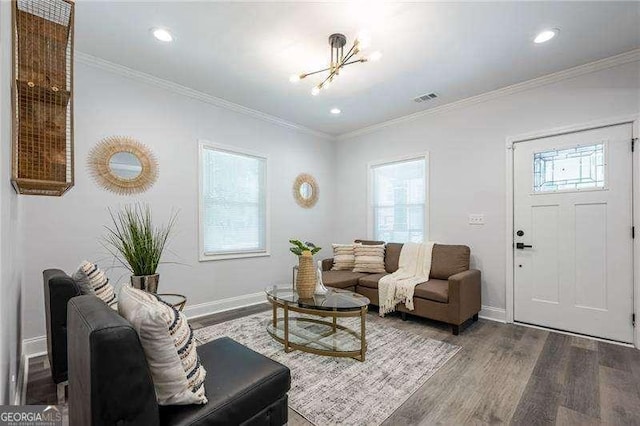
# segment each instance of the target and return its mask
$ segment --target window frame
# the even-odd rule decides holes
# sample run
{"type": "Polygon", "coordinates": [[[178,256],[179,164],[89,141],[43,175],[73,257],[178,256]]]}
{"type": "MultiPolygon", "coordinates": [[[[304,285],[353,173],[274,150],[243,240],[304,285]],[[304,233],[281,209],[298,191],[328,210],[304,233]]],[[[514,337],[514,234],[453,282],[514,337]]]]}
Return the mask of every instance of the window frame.
{"type": "Polygon", "coordinates": [[[234,259],[238,259],[270,256],[270,241],[271,243],[270,220],[271,215],[270,208],[270,177],[269,156],[265,154],[233,146],[216,143],[202,139],[198,139],[198,146],[197,166],[198,174],[198,240],[199,262],[234,259]],[[212,254],[205,252],[204,245],[204,209],[203,178],[204,174],[203,165],[203,161],[204,153],[207,149],[245,156],[254,157],[265,161],[265,182],[264,186],[265,196],[265,246],[264,250],[247,251],[243,250],[212,254]]]}
{"type": "Polygon", "coordinates": [[[416,160],[425,160],[425,172],[424,225],[424,242],[429,241],[430,235],[430,158],[428,150],[427,152],[402,156],[369,162],[367,165],[367,238],[371,240],[375,239],[374,196],[373,178],[374,168],[381,166],[390,165],[397,163],[401,163],[416,160]]]}

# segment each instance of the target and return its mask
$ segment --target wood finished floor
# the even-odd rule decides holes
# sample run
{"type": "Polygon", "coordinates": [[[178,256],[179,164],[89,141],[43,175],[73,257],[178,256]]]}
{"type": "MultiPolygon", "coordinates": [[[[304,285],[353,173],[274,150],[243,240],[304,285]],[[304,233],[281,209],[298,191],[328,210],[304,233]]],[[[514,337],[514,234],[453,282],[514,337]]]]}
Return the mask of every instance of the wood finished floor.
{"type": "MultiPolygon", "coordinates": [[[[383,425],[429,425],[433,424],[456,425],[468,424],[561,425],[640,425],[640,350],[521,326],[481,320],[472,324],[458,336],[451,335],[448,327],[443,324],[413,317],[404,322],[397,316],[392,315],[386,319],[391,326],[424,336],[461,346],[462,350],[433,376],[385,421],[383,425]]],[[[51,379],[44,357],[31,358],[26,393],[27,404],[54,404],[56,400],[56,388],[51,379]]],[[[196,329],[270,309],[266,304],[218,314],[189,322],[196,329]]],[[[290,409],[289,425],[310,425],[307,421],[290,409]]]]}

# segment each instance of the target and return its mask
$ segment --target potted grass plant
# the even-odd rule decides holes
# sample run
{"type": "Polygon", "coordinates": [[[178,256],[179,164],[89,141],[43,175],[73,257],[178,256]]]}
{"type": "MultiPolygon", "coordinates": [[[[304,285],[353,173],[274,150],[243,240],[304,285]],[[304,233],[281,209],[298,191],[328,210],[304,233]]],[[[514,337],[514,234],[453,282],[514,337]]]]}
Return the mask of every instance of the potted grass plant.
{"type": "Polygon", "coordinates": [[[112,220],[112,226],[105,226],[107,233],[104,238],[105,246],[125,268],[131,272],[131,282],[134,287],[156,294],[159,281],[158,266],[161,262],[162,256],[177,219],[177,213],[173,212],[167,224],[156,226],[153,223],[150,206],[137,204],[125,206],[122,210],[115,213],[109,208],[109,212],[112,220]]]}

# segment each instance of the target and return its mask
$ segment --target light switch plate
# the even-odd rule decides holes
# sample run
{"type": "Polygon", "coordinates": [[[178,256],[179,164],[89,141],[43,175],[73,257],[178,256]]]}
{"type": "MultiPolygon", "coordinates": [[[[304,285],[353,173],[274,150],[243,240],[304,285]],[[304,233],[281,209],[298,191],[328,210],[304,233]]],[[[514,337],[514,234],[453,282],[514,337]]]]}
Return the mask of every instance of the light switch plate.
{"type": "Polygon", "coordinates": [[[469,214],[468,219],[468,223],[472,225],[484,225],[484,215],[482,214],[469,214]]]}

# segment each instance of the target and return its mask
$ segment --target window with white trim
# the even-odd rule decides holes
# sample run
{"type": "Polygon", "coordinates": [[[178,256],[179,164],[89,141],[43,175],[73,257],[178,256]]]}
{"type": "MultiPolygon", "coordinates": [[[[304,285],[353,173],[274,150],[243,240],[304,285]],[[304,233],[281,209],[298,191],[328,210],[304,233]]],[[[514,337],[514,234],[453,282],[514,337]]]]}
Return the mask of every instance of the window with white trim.
{"type": "Polygon", "coordinates": [[[200,260],[209,260],[268,255],[267,216],[267,158],[229,148],[200,143],[200,260]]]}
{"type": "Polygon", "coordinates": [[[370,166],[370,176],[373,231],[373,239],[382,241],[403,243],[408,242],[423,242],[428,239],[427,232],[427,171],[428,163],[426,155],[410,159],[386,163],[377,164],[370,166]]]}

